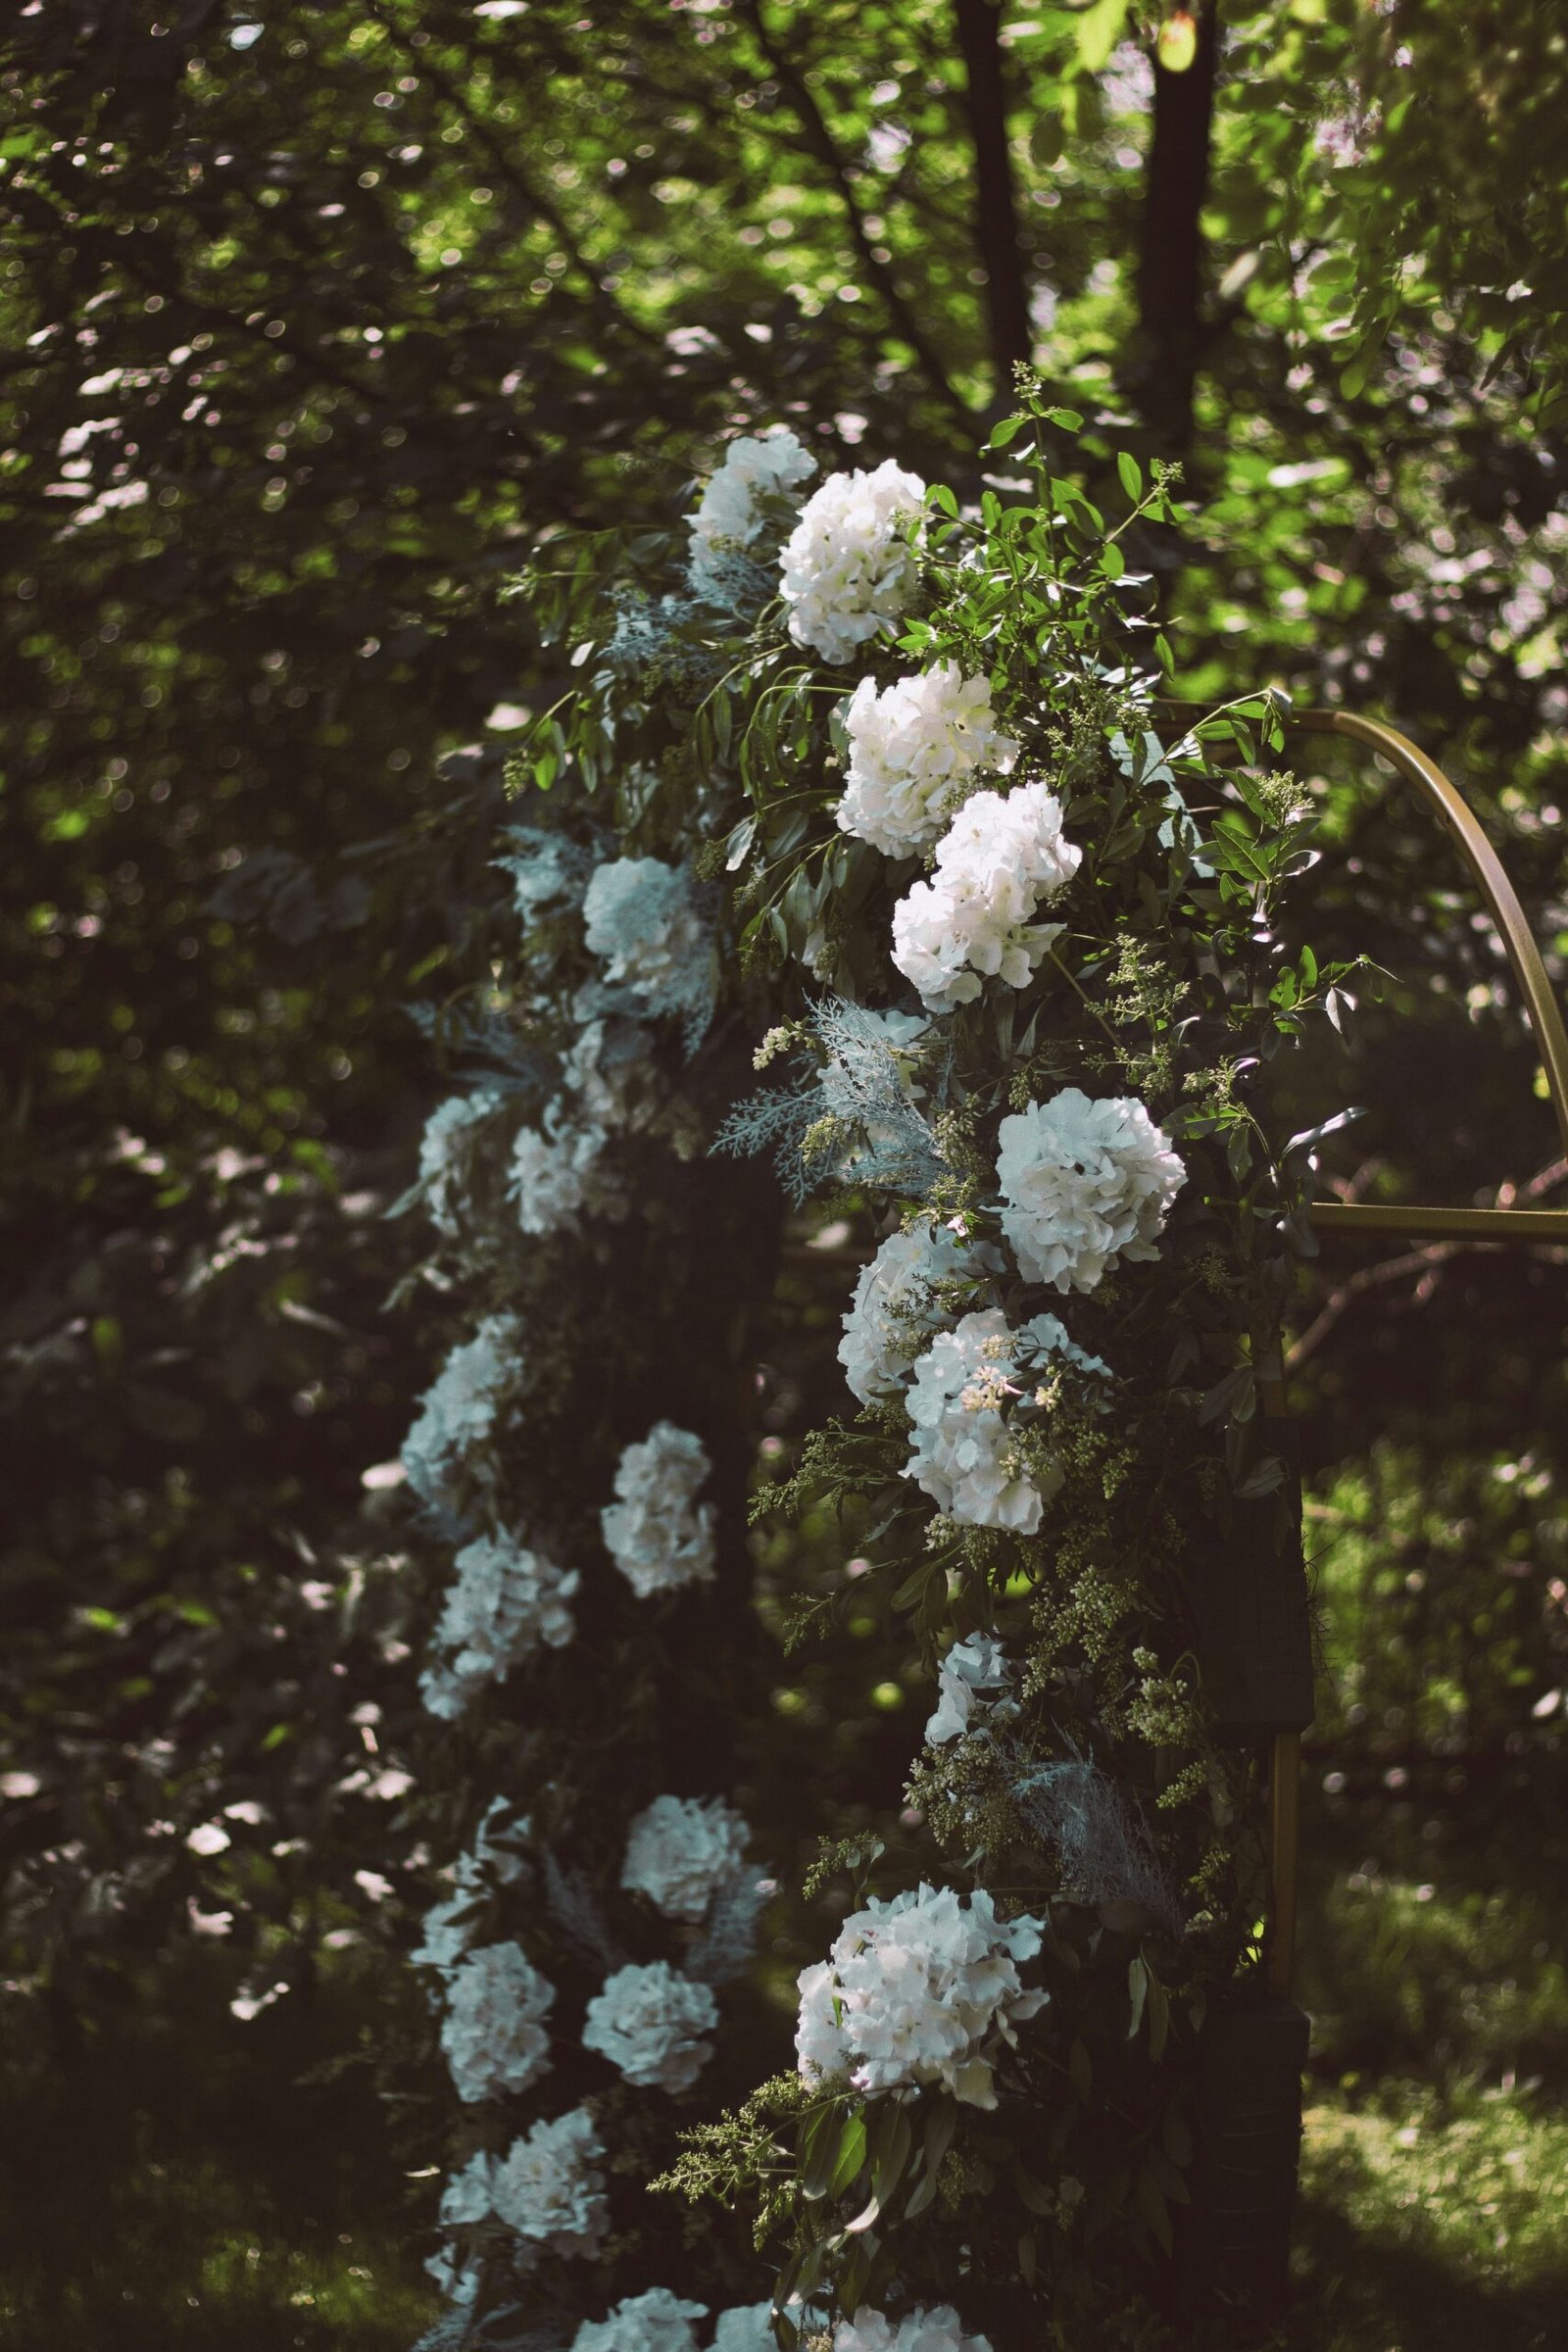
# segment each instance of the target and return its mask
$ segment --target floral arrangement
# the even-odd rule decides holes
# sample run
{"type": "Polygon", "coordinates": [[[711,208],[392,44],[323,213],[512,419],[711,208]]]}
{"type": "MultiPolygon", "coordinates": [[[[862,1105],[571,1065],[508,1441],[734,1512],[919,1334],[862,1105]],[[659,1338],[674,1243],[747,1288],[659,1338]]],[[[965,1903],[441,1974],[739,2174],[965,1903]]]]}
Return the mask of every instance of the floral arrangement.
{"type": "Polygon", "coordinates": [[[679,525],[557,544],[517,591],[566,684],[512,767],[527,815],[502,833],[514,926],[467,996],[430,1023],[472,1048],[464,1090],[431,1115],[413,1193],[475,1319],[425,1397],[404,1458],[428,1533],[452,1547],[423,1685],[469,1840],[419,1948],[459,2111],[438,2272],[454,2302],[444,2341],[639,2352],[821,2344],[836,2352],[990,2352],[991,2337],[1107,2344],[1162,2292],[1192,2154],[1195,2050],[1206,2003],[1257,1966],[1264,1900],[1255,1764],[1213,1735],[1198,1654],[1192,1585],[1237,1503],[1282,1485],[1259,1427],[1294,1250],[1306,1248],[1291,1156],[1273,1150],[1251,1103],[1257,1074],[1344,976],[1276,946],[1278,901],[1313,855],[1272,696],[1162,719],[1166,648],[1128,552],[1175,515],[1170,475],[1120,458],[1121,518],[1107,522],[1063,463],[1083,422],[1025,384],[973,505],[893,464],[830,473],[789,429],[735,440],[679,525]],[[841,1891],[840,1923],[798,1978],[797,2068],[757,2084],[742,1985],[767,1883],[733,1785],[733,1736],[693,1695],[756,1676],[739,1502],[749,1453],[727,1306],[766,1296],[788,1202],[809,1227],[847,1221],[844,1406],[754,1498],[759,1515],[837,1507],[869,1531],[841,1579],[799,1613],[800,1639],[832,1642],[852,1590],[930,1672],[935,1703],[904,1795],[906,1876],[876,1836],[826,1848],[812,1884],[841,1891]]]}

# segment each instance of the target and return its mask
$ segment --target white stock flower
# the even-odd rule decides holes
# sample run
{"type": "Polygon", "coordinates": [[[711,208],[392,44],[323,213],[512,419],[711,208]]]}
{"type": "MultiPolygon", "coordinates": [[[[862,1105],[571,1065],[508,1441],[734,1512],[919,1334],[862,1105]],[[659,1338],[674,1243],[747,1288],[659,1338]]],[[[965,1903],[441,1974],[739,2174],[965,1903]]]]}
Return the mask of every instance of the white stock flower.
{"type": "Polygon", "coordinates": [[[448,2228],[461,2228],[483,2222],[492,2213],[495,2160],[482,2150],[473,2154],[460,2171],[450,2177],[444,2187],[440,2205],[440,2220],[448,2228]]]}
{"type": "Polygon", "coordinates": [[[657,2287],[618,2303],[603,2322],[583,2322],[573,2338],[571,2352],[696,2352],[697,2341],[692,2323],[707,2316],[708,2306],[678,2298],[665,2288],[657,2287]]]}
{"type": "Polygon", "coordinates": [[[525,2254],[545,2247],[564,2257],[597,2255],[611,2219],[602,2174],[594,2160],[605,2153],[590,2114],[580,2106],[552,2121],[541,2121],[514,2142],[505,2158],[493,2160],[490,2186],[491,2207],[499,2220],[525,2242],[525,2254]]]}
{"type": "Polygon", "coordinates": [[[665,1960],[623,1967],[608,1979],[599,1994],[588,2004],[582,2046],[608,2058],[632,2084],[677,2092],[689,2087],[712,2053],[701,2036],[718,2024],[718,2007],[709,1986],[677,1974],[665,1960]]]}
{"type": "Polygon", "coordinates": [[[844,1337],[837,1351],[851,1391],[862,1403],[898,1393],[934,1333],[954,1320],[956,1311],[943,1296],[944,1285],[973,1285],[1001,1265],[997,1254],[985,1245],[960,1240],[945,1226],[923,1222],[885,1238],[873,1259],[860,1271],[852,1302],[843,1319],[844,1337]]]}
{"type": "Polygon", "coordinates": [[[633,989],[653,1014],[676,1013],[690,1020],[711,1003],[714,984],[711,925],[704,913],[691,870],[651,858],[613,859],[597,866],[583,901],[586,945],[605,963],[607,980],[633,989]]]}
{"type": "Polygon", "coordinates": [[[426,1709],[443,1719],[455,1719],[484,1685],[499,1680],[541,1645],[562,1648],[573,1638],[574,1626],[569,1605],[580,1582],[577,1570],[564,1571],[542,1554],[525,1547],[512,1538],[485,1536],[470,1543],[456,1555],[455,1576],[433,1636],[433,1647],[448,1654],[436,1658],[420,1678],[426,1709]]]}
{"type": "Polygon", "coordinates": [[[977,1888],[966,1904],[954,1888],[922,1885],[886,1900],[874,1898],[847,1919],[827,1961],[801,1972],[797,2045],[800,2074],[808,2081],[845,2073],[856,2089],[867,2094],[939,2083],[962,2102],[989,2109],[997,2104],[992,2076],[996,2040],[1014,2041],[1013,2026],[1037,2013],[1048,1995],[1024,1989],[1016,1966],[1040,1950],[1042,1924],[1027,1915],[1007,1923],[999,1921],[989,1892],[977,1888]]]}
{"type": "Polygon", "coordinates": [[[712,1468],[705,1447],[695,1435],[662,1420],[644,1441],[626,1446],[613,1479],[617,1501],[602,1509],[601,1520],[607,1549],[639,1596],[711,1580],[715,1569],[715,1512],[712,1503],[698,1504],[695,1497],[712,1468]]]}
{"type": "Polygon", "coordinates": [[[915,882],[894,909],[893,960],[932,1009],[947,1009],[979,997],[983,976],[999,976],[1013,988],[1023,988],[1065,926],[1031,921],[1038,907],[1054,899],[1077,872],[1083,851],[1062,835],[1060,803],[1044,782],[1035,781],[1004,796],[985,790],[966,801],[937,847],[933,877],[915,882]]]}
{"type": "Polygon", "coordinates": [[[861,679],[844,713],[850,748],[846,789],[837,808],[838,827],[893,858],[928,848],[941,836],[969,778],[982,767],[1007,774],[1016,761],[1018,743],[995,727],[989,678],[965,678],[956,663],[943,662],[928,671],[903,678],[879,692],[872,678],[861,679]]]}
{"type": "Polygon", "coordinates": [[[925,484],[889,460],[872,471],[858,469],[831,474],[808,502],[781,557],[781,592],[789,612],[789,635],[829,662],[845,662],[885,623],[901,620],[914,593],[918,574],[917,557],[905,540],[904,525],[922,509],[925,484]]]}
{"type": "Polygon", "coordinates": [[[623,1888],[645,1893],[667,1918],[691,1924],[701,1921],[716,1889],[734,1876],[744,1860],[749,1832],[744,1816],[720,1799],[686,1799],[662,1793],[631,1822],[620,1882],[623,1888]]]}
{"type": "Polygon", "coordinates": [[[542,2023],[555,1999],[555,1987],[531,1965],[518,1943],[511,1942],[482,1946],[465,1959],[449,1980],[441,2042],[460,2100],[468,2103],[525,2088],[549,2070],[549,2034],[542,2023]]]}
{"type": "Polygon", "coordinates": [[[978,1632],[953,1646],[940,1665],[938,1676],[938,1705],[925,1726],[925,1741],[940,1746],[968,1733],[977,1709],[994,1716],[1003,1712],[1016,1713],[1015,1703],[1002,1700],[1010,1677],[1010,1666],[1001,1642],[996,1638],[978,1632]]]}
{"type": "Polygon", "coordinates": [[[496,1313],[484,1319],[471,1339],[453,1348],[432,1387],[420,1397],[420,1413],[404,1443],[402,1458],[411,1488],[425,1502],[439,1503],[461,1457],[490,1437],[501,1394],[517,1366],[521,1331],[515,1317],[496,1313]]]}
{"type": "Polygon", "coordinates": [[[584,1017],[583,1007],[591,992],[583,990],[574,1006],[582,1025],[563,1060],[563,1081],[582,1116],[605,1130],[622,1129],[636,1123],[638,1095],[646,1091],[651,1072],[647,1028],[638,1020],[595,1014],[584,1017]]]}
{"type": "Polygon", "coordinates": [[[965,2333],[956,2311],[950,2306],[920,2308],[894,2322],[881,2311],[862,2306],[849,2319],[841,2319],[834,2329],[832,2352],[992,2352],[988,2338],[965,2333]]]}
{"type": "Polygon", "coordinates": [[[1060,1487],[1063,1473],[1052,1464],[1041,1486],[1039,1468],[1029,1477],[1016,1455],[1004,1412],[1011,1401],[1027,1395],[1044,1360],[1055,1355],[1084,1372],[1105,1375],[1107,1367],[1076,1347],[1054,1316],[1041,1315],[1017,1331],[1009,1328],[1001,1309],[987,1309],[966,1315],[953,1332],[939,1334],[916,1365],[907,1399],[913,1449],[905,1470],[959,1524],[1009,1528],[1028,1536],[1038,1530],[1044,1505],[1060,1487]]]}
{"type": "Polygon", "coordinates": [[[1137,1099],[1091,1099],[1075,1086],[1002,1120],[999,1132],[998,1177],[1004,1200],[1001,1225],[1026,1279],[1064,1291],[1090,1291],[1119,1259],[1148,1260],[1157,1256],[1155,1243],[1187,1173],[1165,1135],[1137,1099]]]}
{"type": "Polygon", "coordinates": [[[522,1126],[514,1140],[507,1198],[516,1202],[520,1229],[526,1235],[545,1236],[574,1223],[581,1211],[605,1211],[619,1204],[600,1165],[608,1138],[602,1126],[547,1117],[543,1129],[522,1126]]]}
{"type": "Polygon", "coordinates": [[[767,2299],[756,2304],[729,2308],[718,2315],[710,2352],[776,2352],[776,2341],[771,2325],[772,2305],[767,2299]]]}
{"type": "Polygon", "coordinates": [[[449,1237],[458,1231],[458,1213],[462,1200],[464,1168],[473,1132],[505,1101],[501,1089],[485,1085],[467,1095],[451,1097],[432,1111],[424,1127],[419,1150],[418,1178],[429,1217],[438,1230],[449,1237]]]}
{"type": "Polygon", "coordinates": [[[708,482],[689,525],[691,553],[688,577],[695,592],[725,603],[722,557],[725,552],[750,547],[764,526],[766,503],[784,500],[795,505],[794,493],[816,471],[816,462],[788,427],[776,425],[760,436],[741,436],[727,446],[722,463],[708,482]]]}

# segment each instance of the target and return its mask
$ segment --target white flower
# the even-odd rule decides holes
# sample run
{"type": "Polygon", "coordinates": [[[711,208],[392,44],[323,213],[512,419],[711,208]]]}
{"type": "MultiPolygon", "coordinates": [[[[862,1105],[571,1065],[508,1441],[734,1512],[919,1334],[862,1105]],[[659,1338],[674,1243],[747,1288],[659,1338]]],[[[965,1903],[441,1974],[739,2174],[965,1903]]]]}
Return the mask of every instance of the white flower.
{"type": "Polygon", "coordinates": [[[925,484],[890,460],[872,471],[860,469],[831,474],[808,502],[781,557],[781,593],[789,611],[789,632],[794,641],[832,662],[843,662],[886,623],[901,620],[913,596],[919,571],[914,552],[906,542],[903,526],[922,509],[925,484]]]}
{"type": "Polygon", "coordinates": [[[730,443],[719,467],[708,482],[689,525],[691,552],[688,574],[693,590],[720,604],[727,602],[721,558],[725,553],[751,546],[764,526],[767,504],[794,500],[794,492],[816,471],[816,463],[789,428],[776,425],[760,436],[743,436],[730,443]]]}
{"type": "Polygon", "coordinates": [[[457,1232],[465,1166],[474,1131],[505,1100],[500,1089],[489,1085],[476,1088],[470,1095],[451,1097],[431,1111],[420,1142],[418,1181],[431,1221],[441,1233],[451,1236],[457,1232]]]}
{"type": "Polygon", "coordinates": [[[696,2352],[696,2336],[692,2323],[707,2316],[707,2305],[679,2299],[665,2288],[658,2287],[621,2301],[603,2322],[583,2322],[573,2339],[571,2352],[696,2352]]]}
{"type": "Polygon", "coordinates": [[[564,2257],[596,2255],[609,2227],[610,2213],[602,2174],[594,2161],[605,2153],[587,2109],[581,2106],[555,2120],[536,2123],[526,2135],[516,2139],[505,2159],[494,2160],[490,2187],[491,2205],[497,2217],[528,2244],[525,2254],[544,2246],[564,2257]]]}
{"type": "Polygon", "coordinates": [[[656,1798],[635,1818],[629,1830],[620,1883],[624,1888],[645,1893],[667,1918],[692,1924],[700,1922],[717,1888],[733,1876],[744,1861],[749,1830],[743,1815],[720,1799],[686,1799],[663,1793],[656,1798]]]}
{"type": "Polygon", "coordinates": [[[926,672],[903,678],[879,692],[871,677],[860,680],[844,717],[850,748],[846,790],[837,808],[838,827],[894,858],[928,848],[941,836],[968,779],[983,766],[1007,774],[1015,762],[1019,744],[994,726],[991,680],[984,677],[965,679],[956,663],[943,662],[926,672]]]}
{"type": "Polygon", "coordinates": [[[440,2203],[440,2220],[448,2228],[461,2228],[483,2222],[492,2213],[494,2159],[482,2150],[469,2157],[466,2164],[446,2182],[440,2203]]]}
{"type": "Polygon", "coordinates": [[[851,1392],[863,1403],[898,1393],[933,1334],[954,1319],[956,1309],[944,1292],[947,1285],[973,1286],[1001,1262],[988,1247],[958,1240],[945,1225],[921,1223],[884,1239],[874,1258],[860,1271],[853,1300],[843,1319],[844,1336],[838,1351],[851,1392]]]}
{"type": "Polygon", "coordinates": [[[997,2040],[1014,2041],[1013,2026],[1037,2013],[1048,1995],[1023,1988],[1016,1964],[1039,1952],[1043,1926],[1030,1916],[1000,1922],[990,1893],[978,1888],[966,1904],[954,1889],[922,1885],[886,1900],[873,1898],[846,1921],[827,1961],[801,1972],[797,2044],[800,2074],[807,2080],[847,2073],[857,2090],[872,2093],[939,2083],[964,2102],[988,2109],[996,2105],[992,2072],[997,2040]]]}
{"type": "Polygon", "coordinates": [[[492,1802],[477,1829],[470,1850],[459,1856],[451,1871],[455,1892],[435,1903],[425,1915],[421,1944],[411,1954],[411,1965],[434,1967],[446,1973],[457,1965],[468,1948],[478,1905],[484,1894],[487,1877],[504,1886],[520,1879],[528,1866],[512,1841],[529,1838],[532,1822],[526,1817],[514,1820],[509,1829],[493,1833],[491,1823],[511,1810],[504,1799],[497,1797],[492,1802]]]}
{"type": "Polygon", "coordinates": [[[610,1211],[619,1202],[600,1164],[608,1138],[602,1126],[547,1116],[543,1129],[521,1127],[514,1141],[507,1198],[516,1201],[520,1228],[527,1235],[544,1236],[573,1224],[581,1211],[610,1211]]]}
{"type": "Polygon", "coordinates": [[[984,976],[999,976],[1015,989],[1026,986],[1040,960],[1065,928],[1060,924],[1036,924],[1031,919],[1039,906],[1054,898],[1078,870],[1083,852],[1061,834],[1061,804],[1044,783],[1036,780],[1004,796],[988,791],[975,794],[963,806],[938,846],[933,878],[915,882],[894,910],[893,960],[933,1009],[946,1009],[978,997],[984,976]]]}
{"type": "Polygon", "coordinates": [[[636,1124],[638,1095],[645,1093],[651,1073],[647,1028],[638,1020],[585,1014],[585,1007],[596,992],[580,991],[574,1008],[583,1024],[563,1061],[563,1079],[582,1117],[609,1131],[636,1124]]]}
{"type": "Polygon", "coordinates": [[[992,2352],[988,2338],[964,2333],[957,2312],[948,2306],[920,2308],[893,2323],[880,2311],[860,2306],[851,2319],[840,2319],[833,2333],[833,2352],[992,2352]]]}
{"type": "Polygon", "coordinates": [[[518,1944],[512,1942],[481,1946],[461,1963],[449,1981],[441,2042],[459,2098],[467,2103],[525,2088],[549,2070],[549,2034],[542,2023],[555,1999],[555,1987],[533,1967],[518,1944]]]}
{"type": "Polygon", "coordinates": [[[454,2245],[449,2242],[425,2261],[424,2267],[447,2301],[465,2310],[476,2299],[482,2280],[481,2267],[474,2261],[459,2266],[454,2245]]]}
{"type": "Polygon", "coordinates": [[[599,1994],[588,2004],[582,2046],[608,2058],[632,2084],[675,2092],[688,2088],[712,2053],[700,2036],[717,2025],[718,2013],[713,1994],[707,1985],[677,1974],[666,1961],[625,1966],[610,1977],[599,1994]]]}
{"type": "Polygon", "coordinates": [[[522,1546],[514,1538],[485,1536],[467,1544],[456,1555],[455,1576],[433,1637],[434,1647],[449,1654],[437,1658],[420,1678],[427,1710],[449,1720],[456,1718],[484,1684],[499,1680],[541,1645],[563,1647],[573,1638],[574,1626],[569,1604],[580,1583],[577,1570],[564,1571],[542,1554],[522,1546]]]}
{"type": "Polygon", "coordinates": [[[710,1581],[715,1570],[714,1505],[695,1503],[697,1493],[710,1473],[711,1463],[699,1438],[663,1420],[654,1427],[647,1440],[624,1448],[613,1480],[617,1501],[600,1512],[605,1542],[612,1558],[640,1597],[694,1583],[710,1581]]]}
{"type": "Polygon", "coordinates": [[[404,1443],[402,1458],[411,1487],[427,1503],[445,1500],[445,1491],[461,1457],[489,1438],[502,1393],[516,1370],[521,1332],[515,1317],[497,1313],[484,1319],[471,1339],[454,1348],[432,1387],[420,1398],[421,1411],[404,1443]]]}
{"type": "MultiPolygon", "coordinates": [[[[941,1745],[967,1733],[978,1706],[994,1716],[1004,1710],[992,1701],[1005,1690],[1010,1675],[1009,1663],[999,1640],[978,1632],[951,1648],[938,1670],[939,1704],[927,1722],[924,1735],[928,1744],[941,1745]]],[[[1007,1712],[1017,1712],[1014,1702],[1005,1702],[1007,1712]]]]}
{"type": "Polygon", "coordinates": [[[704,912],[690,869],[651,858],[614,859],[597,866],[583,901],[586,945],[605,963],[607,979],[634,990],[653,1014],[677,1014],[691,1022],[710,1009],[715,984],[711,926],[704,912]]]}
{"type": "Polygon", "coordinates": [[[1055,1355],[1082,1371],[1106,1376],[1106,1366],[1075,1347],[1056,1318],[1044,1314],[1014,1332],[999,1308],[967,1314],[952,1333],[939,1334],[916,1365],[907,1399],[913,1449],[906,1470],[957,1523],[1009,1528],[1026,1535],[1037,1532],[1044,1505],[1061,1485],[1063,1473],[1053,1464],[1043,1486],[1023,1472],[1004,1413],[1010,1401],[1026,1394],[1031,1384],[1024,1367],[1055,1355]]]}
{"type": "Polygon", "coordinates": [[[1148,1260],[1157,1256],[1155,1243],[1187,1173],[1165,1135],[1137,1099],[1091,1099],[1076,1087],[1001,1121],[998,1174],[1004,1204],[1001,1223],[1025,1278],[1064,1291],[1091,1290],[1119,1259],[1148,1260]]]}
{"type": "Polygon", "coordinates": [[[719,2314],[712,2341],[712,2352],[776,2352],[776,2342],[771,2324],[772,2307],[770,2301],[764,2300],[757,2304],[731,2308],[719,2314]]]}

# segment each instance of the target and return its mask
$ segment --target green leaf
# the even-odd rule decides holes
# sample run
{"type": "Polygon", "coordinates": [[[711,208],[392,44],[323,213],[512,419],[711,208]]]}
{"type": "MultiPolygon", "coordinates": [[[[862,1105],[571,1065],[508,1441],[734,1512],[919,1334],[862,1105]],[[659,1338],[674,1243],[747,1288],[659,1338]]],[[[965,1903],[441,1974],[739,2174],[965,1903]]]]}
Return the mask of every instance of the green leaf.
{"type": "Polygon", "coordinates": [[[1143,477],[1142,470],[1137,461],[1130,453],[1124,451],[1117,454],[1116,465],[1119,480],[1126,495],[1135,502],[1141,498],[1143,489],[1143,477]]]}
{"type": "Polygon", "coordinates": [[[830,2192],[834,2199],[844,2194],[861,2171],[865,2160],[867,2135],[863,2113],[857,2111],[846,2120],[839,2137],[838,2150],[831,2180],[830,2192]]]}
{"type": "Polygon", "coordinates": [[[1130,2040],[1136,2038],[1144,2014],[1149,1983],[1149,1972],[1141,1956],[1135,1956],[1128,1966],[1128,1988],[1131,2007],[1131,2018],[1126,2038],[1130,2040]]]}

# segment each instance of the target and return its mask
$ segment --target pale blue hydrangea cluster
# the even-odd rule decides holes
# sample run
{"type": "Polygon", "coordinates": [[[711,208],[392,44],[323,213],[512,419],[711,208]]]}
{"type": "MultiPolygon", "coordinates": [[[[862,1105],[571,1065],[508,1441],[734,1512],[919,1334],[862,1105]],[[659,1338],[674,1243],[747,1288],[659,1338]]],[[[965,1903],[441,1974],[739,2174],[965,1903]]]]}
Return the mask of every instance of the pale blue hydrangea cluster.
{"type": "Polygon", "coordinates": [[[583,901],[586,944],[604,963],[607,979],[631,991],[650,1015],[679,1018],[692,1051],[710,1022],[717,985],[716,951],[710,910],[689,868],[648,857],[615,858],[597,866],[583,901]]]}
{"type": "Polygon", "coordinates": [[[612,1560],[640,1598],[712,1580],[715,1564],[715,1513],[713,1503],[696,1500],[712,1468],[706,1449],[694,1434],[661,1420],[644,1441],[626,1446],[613,1476],[616,1500],[600,1512],[604,1539],[612,1560]]]}
{"type": "Polygon", "coordinates": [[[575,1626],[569,1604],[580,1584],[577,1570],[564,1570],[546,1556],[507,1535],[477,1537],[460,1551],[433,1639],[436,1655],[421,1677],[421,1691],[428,1711],[447,1720],[456,1719],[484,1686],[498,1681],[542,1645],[559,1648],[571,1641],[575,1626]]]}
{"type": "Polygon", "coordinates": [[[460,1462],[475,1453],[491,1437],[504,1399],[518,1378],[521,1344],[520,1326],[514,1316],[497,1313],[484,1318],[470,1339],[454,1347],[435,1382],[420,1399],[420,1411],[403,1446],[402,1460],[411,1488],[425,1503],[442,1508],[449,1502],[452,1480],[460,1462]]]}

